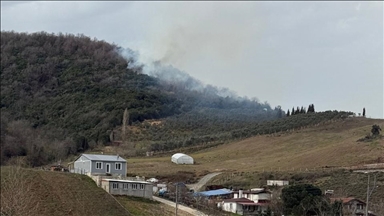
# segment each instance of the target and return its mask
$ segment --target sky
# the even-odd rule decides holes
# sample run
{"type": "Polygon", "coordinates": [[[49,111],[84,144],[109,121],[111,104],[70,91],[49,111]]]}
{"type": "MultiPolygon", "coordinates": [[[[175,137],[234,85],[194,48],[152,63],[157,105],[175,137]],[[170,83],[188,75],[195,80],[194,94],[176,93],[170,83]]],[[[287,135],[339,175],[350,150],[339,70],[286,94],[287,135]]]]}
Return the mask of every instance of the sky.
{"type": "Polygon", "coordinates": [[[308,1],[304,2],[247,1],[241,2],[195,1],[173,2],[111,2],[92,1],[82,2],[50,2],[46,1],[12,2],[1,1],[1,31],[38,32],[82,34],[138,51],[141,63],[160,61],[164,64],[171,65],[208,84],[220,87],[226,87],[236,92],[239,96],[256,97],[262,102],[266,101],[273,106],[281,105],[285,111],[294,107],[315,104],[316,111],[335,110],[343,110],[358,113],[365,107],[367,117],[384,118],[383,31],[383,2],[335,2],[331,1],[323,2],[308,1]]]}

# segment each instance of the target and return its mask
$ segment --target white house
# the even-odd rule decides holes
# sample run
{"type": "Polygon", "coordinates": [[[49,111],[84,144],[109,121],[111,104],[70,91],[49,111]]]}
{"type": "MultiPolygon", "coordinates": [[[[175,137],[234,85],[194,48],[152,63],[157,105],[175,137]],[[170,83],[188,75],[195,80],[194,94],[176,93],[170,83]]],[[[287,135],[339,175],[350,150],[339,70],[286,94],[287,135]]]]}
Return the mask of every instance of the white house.
{"type": "Polygon", "coordinates": [[[224,211],[230,212],[241,215],[257,215],[261,212],[265,212],[267,210],[268,204],[266,203],[256,203],[249,199],[245,198],[234,198],[232,199],[228,199],[221,201],[223,202],[218,203],[218,207],[222,209],[224,211]]]}
{"type": "Polygon", "coordinates": [[[103,175],[126,176],[127,170],[127,161],[123,158],[118,155],[88,154],[82,154],[72,163],[69,164],[71,172],[83,174],[94,175],[103,175]]]}
{"type": "Polygon", "coordinates": [[[281,180],[267,180],[267,185],[270,186],[282,186],[289,185],[289,181],[281,180]]]}
{"type": "Polygon", "coordinates": [[[242,190],[236,191],[235,190],[233,194],[234,198],[246,198],[256,203],[269,203],[271,199],[271,192],[263,188],[255,188],[250,190],[244,191],[242,190]]]}
{"type": "Polygon", "coordinates": [[[122,180],[118,179],[103,179],[101,185],[101,187],[109,193],[113,195],[124,195],[140,197],[151,199],[152,199],[153,190],[153,186],[151,183],[143,181],[122,180]]]}
{"type": "Polygon", "coordinates": [[[194,164],[194,160],[191,156],[181,153],[177,153],[173,155],[171,159],[172,162],[178,164],[194,164]]]}

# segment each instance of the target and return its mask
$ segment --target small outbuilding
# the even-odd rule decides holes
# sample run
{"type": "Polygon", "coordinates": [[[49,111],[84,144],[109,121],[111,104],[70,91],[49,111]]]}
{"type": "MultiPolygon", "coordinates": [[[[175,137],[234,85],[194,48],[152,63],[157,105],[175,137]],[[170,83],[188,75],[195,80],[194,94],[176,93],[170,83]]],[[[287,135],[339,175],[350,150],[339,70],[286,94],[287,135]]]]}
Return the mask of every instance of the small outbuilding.
{"type": "Polygon", "coordinates": [[[153,186],[151,183],[143,181],[119,180],[121,179],[103,179],[101,185],[102,188],[109,193],[113,195],[124,195],[140,197],[150,199],[152,199],[153,190],[153,186]]]}
{"type": "Polygon", "coordinates": [[[171,159],[172,162],[178,164],[194,164],[194,160],[191,156],[181,153],[177,153],[173,155],[171,159]]]}

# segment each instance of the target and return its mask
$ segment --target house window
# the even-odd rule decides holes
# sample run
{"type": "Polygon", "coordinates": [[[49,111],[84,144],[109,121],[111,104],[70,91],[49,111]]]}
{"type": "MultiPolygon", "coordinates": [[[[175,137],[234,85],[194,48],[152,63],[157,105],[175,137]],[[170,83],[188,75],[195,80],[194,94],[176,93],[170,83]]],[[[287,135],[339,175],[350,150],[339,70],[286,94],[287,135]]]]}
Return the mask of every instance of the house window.
{"type": "Polygon", "coordinates": [[[118,189],[118,183],[113,183],[112,186],[113,189],[118,189]]]}
{"type": "Polygon", "coordinates": [[[361,204],[357,204],[357,209],[363,210],[361,209],[363,209],[363,205],[361,204]]]}
{"type": "Polygon", "coordinates": [[[128,190],[129,183],[128,185],[128,183],[124,183],[123,186],[123,190],[128,190]]]}
{"type": "Polygon", "coordinates": [[[115,170],[121,170],[122,168],[122,163],[115,163],[115,170]]]}
{"type": "Polygon", "coordinates": [[[96,162],[96,169],[102,169],[102,162],[96,162]]]}
{"type": "Polygon", "coordinates": [[[144,184],[140,184],[140,190],[144,190],[145,187],[144,184]]]}
{"type": "Polygon", "coordinates": [[[137,184],[132,184],[132,188],[133,190],[137,190],[138,186],[137,188],[137,184]]]}

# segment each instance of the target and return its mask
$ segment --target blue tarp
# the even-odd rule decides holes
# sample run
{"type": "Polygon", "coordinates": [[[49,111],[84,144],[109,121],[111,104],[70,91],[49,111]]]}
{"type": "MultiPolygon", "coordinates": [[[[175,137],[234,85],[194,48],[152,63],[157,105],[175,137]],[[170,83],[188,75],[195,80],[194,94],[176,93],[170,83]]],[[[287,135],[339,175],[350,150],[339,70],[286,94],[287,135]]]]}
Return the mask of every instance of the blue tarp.
{"type": "Polygon", "coordinates": [[[196,196],[208,196],[206,197],[212,196],[216,196],[227,195],[232,193],[232,191],[228,189],[218,189],[216,190],[212,190],[200,192],[193,194],[196,196]]]}

